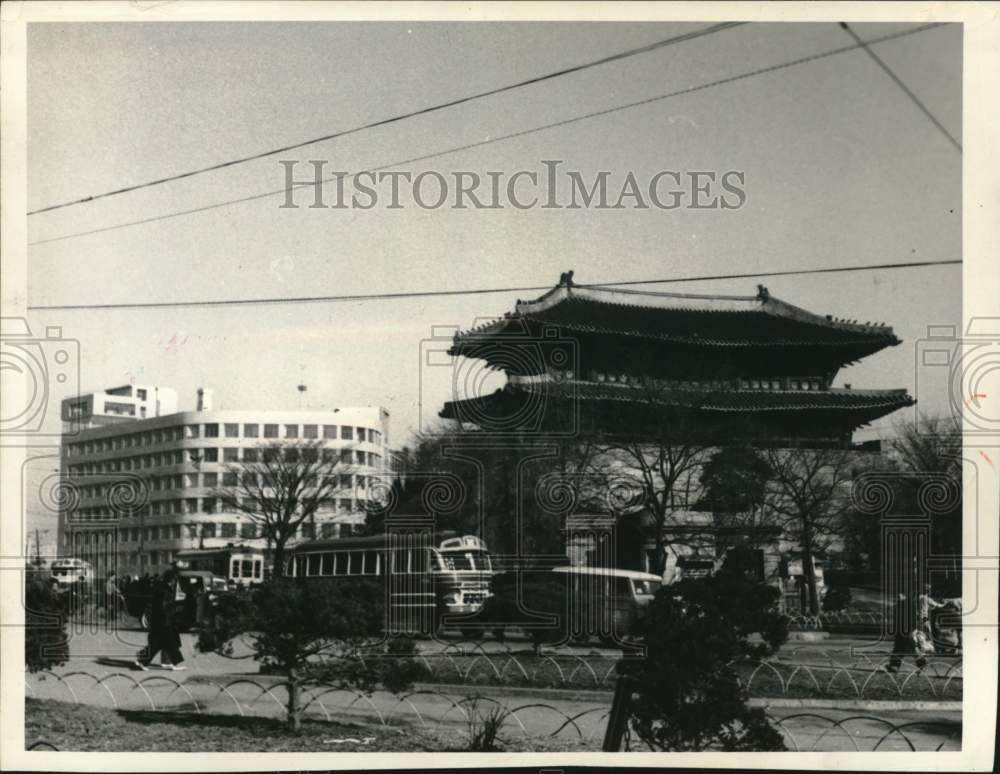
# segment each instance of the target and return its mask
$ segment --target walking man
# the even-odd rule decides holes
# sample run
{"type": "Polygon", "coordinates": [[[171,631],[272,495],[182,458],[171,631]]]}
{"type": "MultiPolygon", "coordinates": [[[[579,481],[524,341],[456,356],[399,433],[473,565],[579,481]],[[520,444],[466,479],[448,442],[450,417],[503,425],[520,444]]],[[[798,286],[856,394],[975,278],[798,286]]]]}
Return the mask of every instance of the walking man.
{"type": "Polygon", "coordinates": [[[152,596],[147,647],[140,651],[135,662],[139,669],[146,671],[157,653],[161,653],[161,667],[177,671],[187,669],[180,663],[184,660],[181,651],[181,639],[176,627],[176,602],[184,599],[175,565],[171,566],[154,586],[152,596]]]}
{"type": "Polygon", "coordinates": [[[118,586],[116,573],[112,571],[108,576],[105,585],[105,603],[106,615],[109,620],[117,620],[118,610],[125,610],[125,600],[121,590],[118,586]]]}

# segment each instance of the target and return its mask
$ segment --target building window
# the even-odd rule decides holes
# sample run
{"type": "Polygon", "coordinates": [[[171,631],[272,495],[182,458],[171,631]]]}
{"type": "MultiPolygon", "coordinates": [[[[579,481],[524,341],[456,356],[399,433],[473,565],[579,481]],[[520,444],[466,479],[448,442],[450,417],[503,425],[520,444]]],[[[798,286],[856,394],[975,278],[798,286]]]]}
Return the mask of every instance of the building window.
{"type": "Polygon", "coordinates": [[[222,482],[224,486],[237,486],[237,472],[225,472],[222,478],[222,482]]]}
{"type": "Polygon", "coordinates": [[[240,536],[245,539],[252,539],[256,538],[256,524],[251,522],[246,522],[241,524],[240,529],[240,536]]]}
{"type": "Polygon", "coordinates": [[[175,524],[171,526],[171,539],[179,539],[181,536],[181,524],[175,524]]]}
{"type": "Polygon", "coordinates": [[[218,461],[218,450],[215,448],[206,448],[202,450],[203,458],[203,462],[209,462],[213,463],[218,461]]]}
{"type": "Polygon", "coordinates": [[[255,438],[259,437],[259,429],[257,424],[244,424],[243,429],[245,439],[246,438],[255,438]]]}
{"type": "Polygon", "coordinates": [[[357,437],[358,441],[362,442],[366,442],[366,429],[362,427],[357,427],[357,437]]]}
{"type": "Polygon", "coordinates": [[[307,439],[314,439],[318,438],[318,430],[317,425],[303,425],[303,437],[307,439]]]}
{"type": "Polygon", "coordinates": [[[225,437],[230,438],[239,438],[239,424],[233,423],[226,423],[224,426],[225,437]]]}
{"type": "Polygon", "coordinates": [[[315,525],[311,523],[303,523],[301,526],[301,534],[304,539],[313,539],[315,536],[315,525]]]}
{"type": "Polygon", "coordinates": [[[216,487],[218,484],[218,473],[204,473],[203,476],[203,487],[216,487]]]}
{"type": "Polygon", "coordinates": [[[199,425],[187,425],[185,429],[185,434],[187,438],[199,438],[199,425]]]}
{"type": "Polygon", "coordinates": [[[213,497],[208,498],[202,498],[202,511],[207,514],[212,514],[216,513],[217,507],[217,500],[213,497]]]}
{"type": "Polygon", "coordinates": [[[223,461],[229,463],[238,461],[238,449],[233,447],[228,447],[223,449],[223,461]]]}
{"type": "Polygon", "coordinates": [[[201,533],[204,538],[216,538],[216,524],[210,522],[202,524],[202,529],[201,533]]]}
{"type": "Polygon", "coordinates": [[[337,538],[337,526],[339,525],[329,522],[321,524],[321,536],[326,539],[331,538],[337,538]]]}
{"type": "Polygon", "coordinates": [[[323,425],[323,439],[337,439],[337,426],[333,425],[323,425]]]}
{"type": "Polygon", "coordinates": [[[136,389],[136,395],[138,399],[143,401],[147,399],[147,391],[144,389],[136,389]]]}
{"type": "Polygon", "coordinates": [[[264,424],[264,438],[278,438],[278,432],[279,428],[277,424],[264,424]]]}
{"type": "Polygon", "coordinates": [[[253,448],[248,448],[243,450],[243,461],[250,463],[256,463],[258,460],[258,450],[253,448]]]}
{"type": "Polygon", "coordinates": [[[339,510],[342,512],[350,512],[352,509],[352,502],[350,498],[341,498],[339,501],[339,510]]]}
{"type": "Polygon", "coordinates": [[[349,426],[341,426],[341,438],[344,440],[353,440],[353,428],[349,426]]]}
{"type": "Polygon", "coordinates": [[[225,538],[229,538],[236,537],[236,524],[234,523],[227,522],[221,524],[221,537],[225,538]]]}
{"type": "Polygon", "coordinates": [[[324,463],[331,463],[336,461],[337,457],[337,451],[334,449],[323,448],[321,457],[324,463]]]}
{"type": "Polygon", "coordinates": [[[219,424],[205,424],[205,438],[215,438],[219,437],[219,424]]]}
{"type": "Polygon", "coordinates": [[[187,498],[185,501],[185,512],[188,514],[196,514],[198,511],[198,502],[197,498],[187,498]]]}
{"type": "Polygon", "coordinates": [[[343,474],[339,476],[339,488],[345,490],[349,490],[352,486],[352,476],[349,474],[343,474]]]}
{"type": "Polygon", "coordinates": [[[285,438],[298,438],[298,425],[285,425],[285,438]]]}
{"type": "Polygon", "coordinates": [[[350,449],[340,449],[340,462],[344,464],[350,464],[352,457],[352,453],[350,449]]]}
{"type": "Polygon", "coordinates": [[[365,452],[361,451],[356,451],[356,460],[357,464],[364,465],[366,460],[366,456],[365,452]]]}
{"type": "Polygon", "coordinates": [[[194,487],[198,487],[198,474],[184,474],[184,484],[185,488],[194,487]]]}

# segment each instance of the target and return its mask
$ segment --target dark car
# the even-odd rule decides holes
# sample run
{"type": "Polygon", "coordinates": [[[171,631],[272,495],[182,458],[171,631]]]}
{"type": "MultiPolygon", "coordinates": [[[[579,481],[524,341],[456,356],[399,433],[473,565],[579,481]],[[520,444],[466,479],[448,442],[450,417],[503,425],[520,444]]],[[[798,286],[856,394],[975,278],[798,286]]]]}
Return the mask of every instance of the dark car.
{"type": "Polygon", "coordinates": [[[662,584],[662,578],[647,573],[609,568],[574,567],[566,566],[539,571],[527,570],[499,574],[493,577],[493,596],[489,598],[480,614],[468,622],[463,632],[467,633],[491,631],[497,639],[503,639],[507,629],[518,628],[536,644],[573,641],[582,642],[594,637],[607,644],[622,644],[628,637],[628,633],[662,584]]]}
{"type": "MultiPolygon", "coordinates": [[[[186,631],[207,620],[213,609],[218,608],[224,598],[230,594],[226,579],[207,571],[182,570],[178,572],[180,588],[184,595],[184,599],[175,601],[175,617],[180,631],[186,631]]],[[[126,606],[130,615],[138,619],[143,629],[148,629],[153,590],[154,579],[143,579],[130,584],[125,593],[126,606]]]]}

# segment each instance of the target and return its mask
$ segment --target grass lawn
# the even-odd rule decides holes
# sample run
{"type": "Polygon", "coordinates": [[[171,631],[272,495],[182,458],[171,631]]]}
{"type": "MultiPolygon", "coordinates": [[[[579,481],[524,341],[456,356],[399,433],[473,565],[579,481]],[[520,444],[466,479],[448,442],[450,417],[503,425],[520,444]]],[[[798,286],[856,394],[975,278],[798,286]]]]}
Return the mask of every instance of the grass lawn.
{"type": "MultiPolygon", "coordinates": [[[[49,700],[29,699],[25,706],[25,745],[30,746],[41,741],[62,751],[139,752],[394,752],[467,751],[469,736],[465,727],[385,727],[377,724],[325,722],[310,719],[303,720],[301,733],[296,736],[289,733],[282,722],[272,719],[223,715],[202,715],[189,713],[116,710],[49,700]],[[356,739],[337,744],[334,739],[356,739]],[[364,738],[373,739],[365,745],[364,738]]],[[[501,737],[504,751],[579,751],[599,748],[600,739],[585,743],[570,738],[525,740],[520,732],[504,732],[501,737]]],[[[52,749],[42,744],[40,750],[52,749]]]]}
{"type": "MultiPolygon", "coordinates": [[[[884,674],[872,674],[870,669],[846,670],[815,665],[805,668],[789,662],[773,662],[771,666],[757,668],[757,664],[740,665],[737,670],[753,697],[775,697],[855,699],[960,700],[962,696],[962,679],[947,681],[928,669],[927,677],[916,675],[907,680],[907,673],[892,678],[884,674]]],[[[424,681],[467,686],[507,685],[544,688],[613,689],[616,677],[613,667],[617,659],[604,655],[571,656],[560,654],[536,656],[529,651],[505,654],[449,656],[445,655],[426,658],[431,672],[424,681]]]]}

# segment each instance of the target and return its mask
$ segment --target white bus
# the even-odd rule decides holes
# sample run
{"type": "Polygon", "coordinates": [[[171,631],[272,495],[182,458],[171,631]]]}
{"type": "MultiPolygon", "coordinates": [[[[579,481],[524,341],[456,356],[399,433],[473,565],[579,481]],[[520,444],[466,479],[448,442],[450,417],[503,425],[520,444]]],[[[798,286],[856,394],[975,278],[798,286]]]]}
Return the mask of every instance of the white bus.
{"type": "Polygon", "coordinates": [[[50,566],[50,573],[60,586],[70,586],[78,582],[90,586],[94,583],[95,577],[93,566],[85,560],[77,558],[63,558],[54,560],[50,566]]]}

